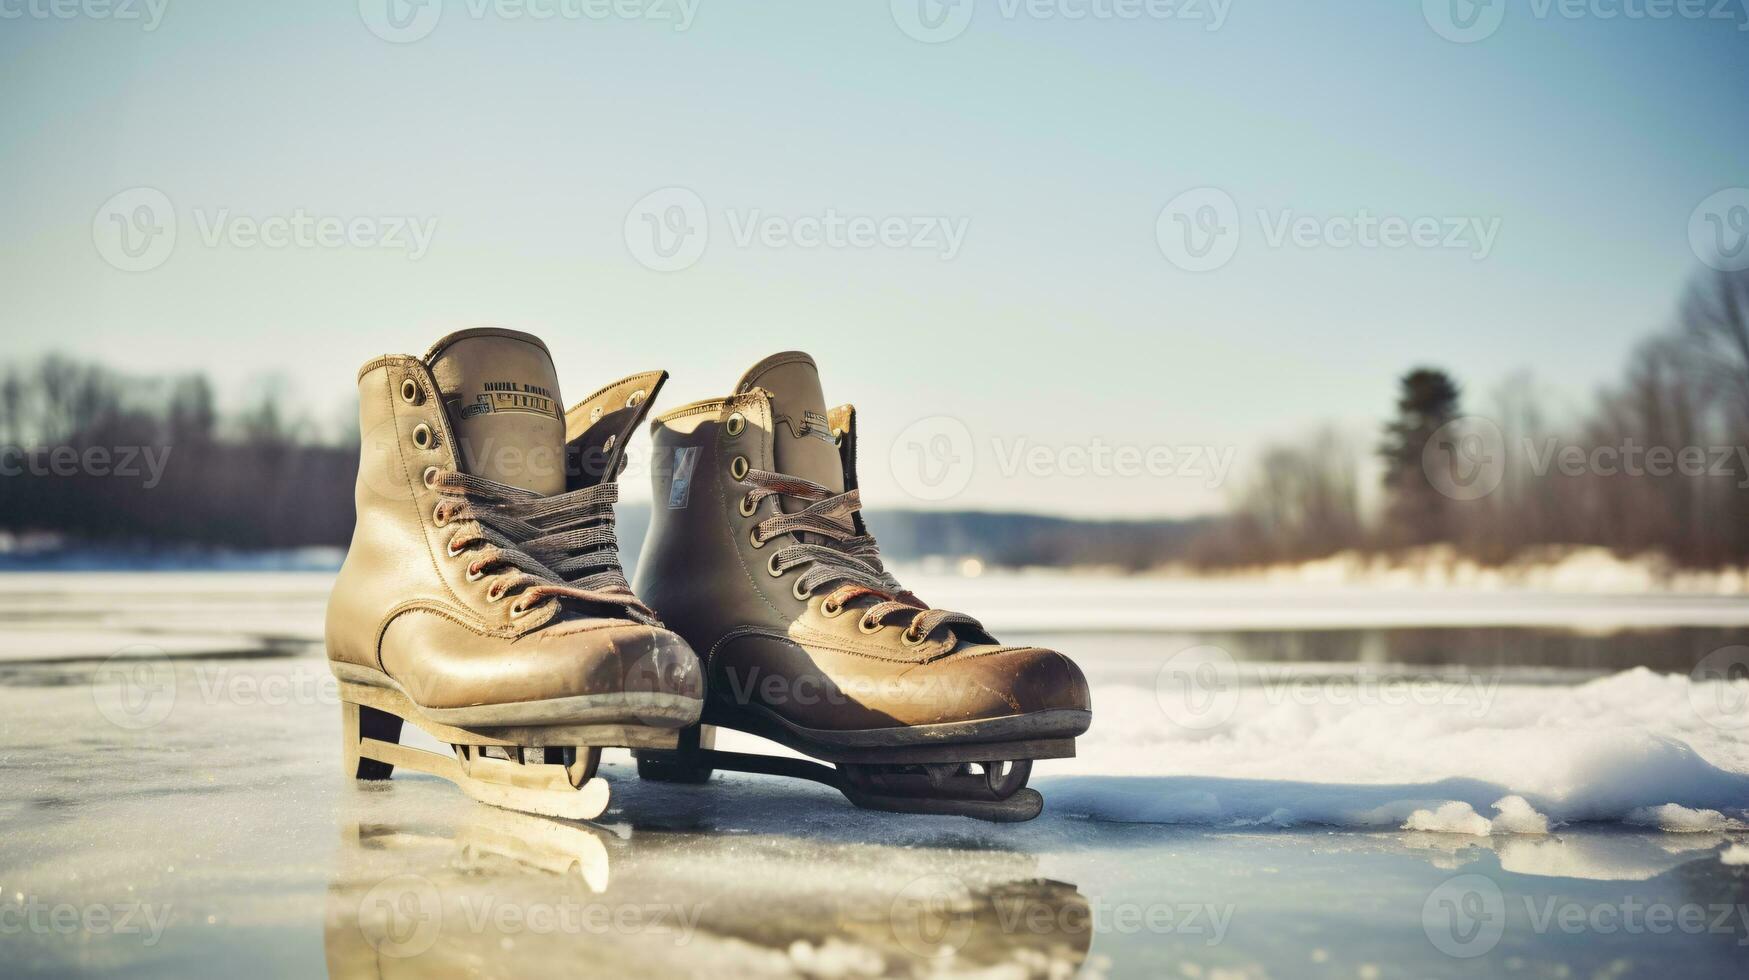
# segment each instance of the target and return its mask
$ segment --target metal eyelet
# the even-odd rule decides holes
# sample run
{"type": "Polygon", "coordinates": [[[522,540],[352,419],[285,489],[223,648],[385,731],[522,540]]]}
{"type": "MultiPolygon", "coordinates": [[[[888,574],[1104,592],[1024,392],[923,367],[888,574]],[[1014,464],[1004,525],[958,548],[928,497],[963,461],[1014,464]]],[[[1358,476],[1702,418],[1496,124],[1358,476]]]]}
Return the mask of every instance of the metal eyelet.
{"type": "Polygon", "coordinates": [[[470,565],[466,572],[466,580],[471,583],[479,581],[484,578],[485,570],[476,563],[470,565]]]}
{"type": "Polygon", "coordinates": [[[828,618],[834,618],[842,614],[846,608],[842,605],[834,602],[830,599],[823,601],[820,607],[820,611],[823,617],[828,618]]]}
{"type": "Polygon", "coordinates": [[[858,622],[858,628],[861,633],[868,634],[873,634],[878,632],[885,627],[878,621],[872,621],[872,625],[869,617],[865,614],[858,622]]]}
{"type": "Polygon", "coordinates": [[[902,636],[902,641],[905,646],[915,646],[919,645],[926,639],[926,635],[922,634],[914,634],[911,628],[907,627],[902,636]]]}
{"type": "Polygon", "coordinates": [[[510,612],[513,617],[519,617],[525,615],[533,610],[534,605],[526,605],[520,603],[513,603],[510,608],[510,612]]]}
{"type": "Polygon", "coordinates": [[[422,400],[422,390],[415,379],[409,377],[403,380],[400,387],[400,394],[404,401],[411,405],[418,405],[422,400]]]}
{"type": "Polygon", "coordinates": [[[502,581],[496,581],[486,590],[486,597],[488,601],[494,603],[502,600],[505,595],[505,589],[502,581]]]}
{"type": "Polygon", "coordinates": [[[429,450],[435,446],[435,435],[428,425],[422,422],[415,426],[412,432],[412,439],[415,446],[422,450],[429,450]]]}
{"type": "Polygon", "coordinates": [[[447,526],[449,520],[445,510],[444,504],[441,502],[434,507],[432,515],[434,526],[441,528],[447,526]]]}
{"type": "Polygon", "coordinates": [[[743,480],[748,475],[750,468],[749,462],[745,456],[737,456],[732,460],[730,469],[731,477],[737,481],[743,480]]]}
{"type": "Polygon", "coordinates": [[[628,398],[626,404],[628,408],[633,408],[641,404],[645,397],[646,393],[645,389],[638,389],[631,394],[628,398]]]}
{"type": "Polygon", "coordinates": [[[747,494],[741,499],[739,509],[741,516],[746,517],[753,517],[757,511],[758,504],[753,501],[751,494],[747,494]]]}
{"type": "Polygon", "coordinates": [[[760,549],[764,547],[766,542],[760,535],[758,525],[751,529],[749,536],[749,540],[755,549],[760,549]]]}
{"type": "Polygon", "coordinates": [[[730,415],[726,421],[725,426],[725,430],[728,436],[733,437],[739,436],[745,430],[745,419],[743,415],[737,412],[730,415]]]}
{"type": "Polygon", "coordinates": [[[428,489],[434,489],[436,484],[436,480],[440,472],[436,466],[430,466],[423,472],[422,479],[423,485],[428,489]]]}
{"type": "Polygon", "coordinates": [[[802,580],[799,576],[792,588],[792,596],[798,600],[806,601],[812,597],[812,589],[804,589],[802,586],[802,580]]]}
{"type": "Polygon", "coordinates": [[[779,554],[775,553],[768,560],[767,567],[768,573],[773,577],[780,577],[786,572],[778,567],[779,554]]]}
{"type": "Polygon", "coordinates": [[[461,556],[466,549],[463,547],[457,547],[457,538],[452,536],[447,545],[446,550],[448,556],[453,559],[461,556]]]}

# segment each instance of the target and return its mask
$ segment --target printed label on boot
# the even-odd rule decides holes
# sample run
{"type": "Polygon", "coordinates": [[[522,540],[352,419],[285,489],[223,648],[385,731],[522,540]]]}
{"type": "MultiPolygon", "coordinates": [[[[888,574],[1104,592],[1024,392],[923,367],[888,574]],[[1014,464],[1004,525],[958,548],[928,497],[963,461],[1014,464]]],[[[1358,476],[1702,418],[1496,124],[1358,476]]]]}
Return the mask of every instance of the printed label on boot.
{"type": "Polygon", "coordinates": [[[511,381],[483,382],[484,393],[475,395],[474,402],[461,408],[459,414],[463,420],[490,414],[513,413],[531,414],[563,421],[563,414],[558,410],[556,397],[549,390],[541,386],[511,381]]]}
{"type": "Polygon", "coordinates": [[[683,509],[688,506],[692,483],[698,452],[697,446],[679,448],[675,450],[673,473],[668,502],[668,509],[683,509]]]}

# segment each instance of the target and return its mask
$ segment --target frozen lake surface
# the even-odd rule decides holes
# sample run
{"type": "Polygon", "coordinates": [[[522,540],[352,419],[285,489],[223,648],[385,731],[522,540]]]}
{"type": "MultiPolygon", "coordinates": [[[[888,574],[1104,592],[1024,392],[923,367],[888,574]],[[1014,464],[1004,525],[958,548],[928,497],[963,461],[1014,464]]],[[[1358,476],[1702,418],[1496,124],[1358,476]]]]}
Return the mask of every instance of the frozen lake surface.
{"type": "Polygon", "coordinates": [[[479,806],[444,781],[409,775],[366,789],[340,777],[337,695],[319,646],[328,576],[320,573],[0,574],[0,949],[10,974],[118,973],[164,976],[548,975],[1419,976],[1624,977],[1740,974],[1749,952],[1749,601],[1710,597],[1363,591],[1036,576],[929,579],[906,575],[928,599],[977,613],[1006,640],[1047,642],[1076,656],[1094,684],[1095,722],[1075,759],[1039,763],[1032,783],[1047,797],[1043,817],[1022,826],[860,812],[823,787],[731,773],[699,788],[639,784],[623,753],[607,757],[615,802],[600,826],[546,820],[479,806]]]}

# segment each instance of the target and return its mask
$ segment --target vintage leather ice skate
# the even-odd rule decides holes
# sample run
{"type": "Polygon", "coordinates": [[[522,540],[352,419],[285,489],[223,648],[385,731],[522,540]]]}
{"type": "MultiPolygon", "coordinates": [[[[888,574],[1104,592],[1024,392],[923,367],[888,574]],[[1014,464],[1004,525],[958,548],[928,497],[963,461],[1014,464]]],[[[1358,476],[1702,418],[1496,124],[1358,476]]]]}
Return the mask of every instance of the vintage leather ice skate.
{"type": "Polygon", "coordinates": [[[476,328],[442,338],[424,357],[385,356],[367,363],[359,374],[361,450],[355,535],[328,604],[326,639],[331,668],[340,681],[347,771],[359,779],[385,779],[397,765],[443,776],[486,803],[573,819],[593,819],[607,806],[608,785],[595,775],[601,747],[664,747],[700,716],[704,677],[687,643],[663,627],[625,583],[615,544],[613,502],[624,447],[666,376],[657,371],[616,382],[564,413],[549,352],[538,338],[508,330],[476,328]],[[397,744],[405,720],[453,747],[453,758],[397,744]]]}
{"type": "Polygon", "coordinates": [[[1024,788],[1034,759],[1073,756],[1074,738],[1086,730],[1091,718],[1088,687],[1077,665],[1053,650],[1001,645],[971,616],[930,607],[887,572],[861,518],[855,467],[855,419],[850,405],[827,411],[814,361],[793,351],[767,358],[748,372],[730,397],[679,407],[654,423],[654,514],[637,573],[637,591],[704,659],[709,691],[702,726],[684,733],[680,752],[638,752],[640,774],[653,780],[700,781],[715,767],[798,776],[833,785],[859,806],[892,811],[957,814],[1004,821],[1031,819],[1042,807],[1038,792],[1024,788]],[[714,751],[712,726],[724,726],[769,738],[837,767],[790,759],[714,751]]]}

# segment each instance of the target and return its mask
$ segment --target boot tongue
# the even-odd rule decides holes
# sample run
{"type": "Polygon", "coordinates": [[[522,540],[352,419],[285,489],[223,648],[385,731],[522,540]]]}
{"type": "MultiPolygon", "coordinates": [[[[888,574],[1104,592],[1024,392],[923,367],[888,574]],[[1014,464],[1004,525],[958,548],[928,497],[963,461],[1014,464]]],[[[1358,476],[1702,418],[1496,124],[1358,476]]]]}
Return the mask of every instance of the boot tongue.
{"type": "Polygon", "coordinates": [[[466,473],[545,495],[554,495],[565,491],[565,428],[556,373],[548,348],[536,337],[515,331],[490,328],[461,331],[439,340],[425,356],[457,439],[457,462],[466,473]]]}
{"type": "Polygon", "coordinates": [[[757,387],[770,391],[773,417],[774,464],[780,473],[816,482],[835,494],[844,492],[843,466],[827,417],[825,401],[816,365],[809,355],[801,352],[787,352],[771,356],[758,363],[744,375],[736,389],[738,395],[757,387]]]}

